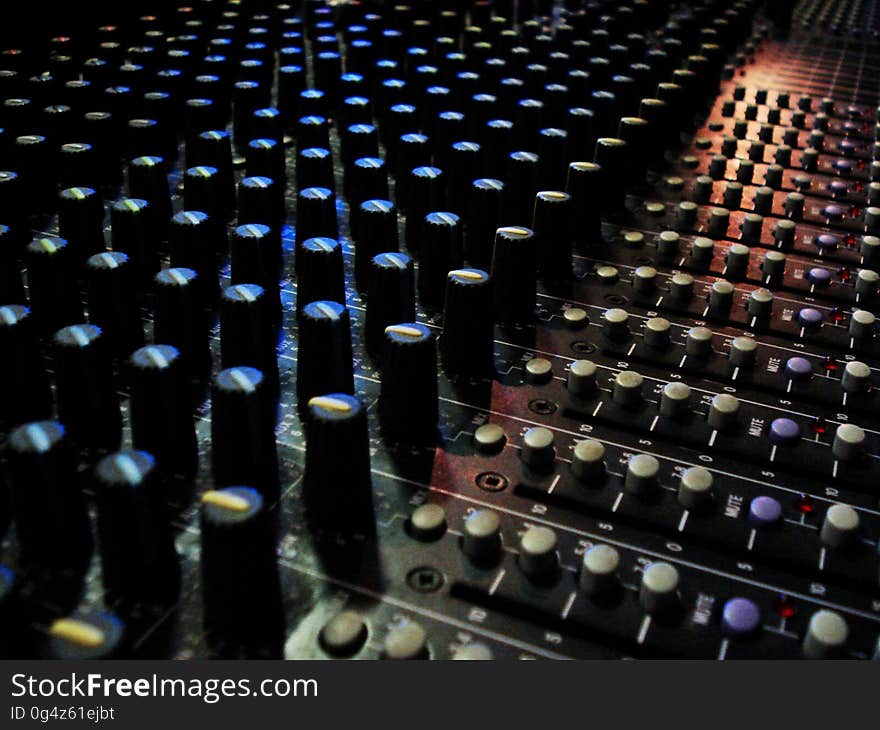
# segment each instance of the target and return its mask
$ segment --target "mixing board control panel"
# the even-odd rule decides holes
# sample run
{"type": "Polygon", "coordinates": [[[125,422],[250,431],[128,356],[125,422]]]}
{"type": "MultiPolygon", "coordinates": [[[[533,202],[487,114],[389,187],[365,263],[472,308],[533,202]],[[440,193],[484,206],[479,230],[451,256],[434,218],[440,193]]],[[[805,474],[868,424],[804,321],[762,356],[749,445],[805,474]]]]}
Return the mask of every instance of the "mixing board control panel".
{"type": "Polygon", "coordinates": [[[880,274],[880,48],[875,1],[721,1],[265,2],[199,0],[175,9],[135,2],[114,25],[78,27],[44,45],[0,52],[0,655],[16,657],[471,659],[666,658],[880,658],[880,274]]]}

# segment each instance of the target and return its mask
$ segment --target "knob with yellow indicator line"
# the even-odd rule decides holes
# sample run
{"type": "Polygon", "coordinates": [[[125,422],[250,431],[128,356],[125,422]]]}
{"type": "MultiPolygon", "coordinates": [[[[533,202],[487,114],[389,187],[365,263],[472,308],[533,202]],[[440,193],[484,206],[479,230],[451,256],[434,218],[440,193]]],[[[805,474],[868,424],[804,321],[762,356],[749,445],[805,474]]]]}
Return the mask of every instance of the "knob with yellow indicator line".
{"type": "Polygon", "coordinates": [[[332,393],[311,398],[308,403],[309,414],[306,429],[306,459],[303,489],[310,521],[317,525],[328,526],[344,530],[370,530],[373,523],[369,439],[366,409],[357,397],[341,393],[332,393]]]}
{"type": "Polygon", "coordinates": [[[383,432],[390,437],[413,442],[430,442],[436,440],[438,416],[438,397],[436,341],[430,329],[421,323],[401,323],[386,327],[382,361],[382,380],[378,408],[383,432]]]}
{"type": "Polygon", "coordinates": [[[443,325],[440,347],[443,366],[449,376],[482,377],[491,374],[494,368],[494,326],[492,314],[492,294],[490,277],[486,272],[478,269],[460,269],[448,272],[447,277],[443,325]]]}
{"type": "Polygon", "coordinates": [[[93,610],[80,610],[69,616],[54,620],[46,629],[45,645],[43,650],[44,658],[63,660],[89,660],[122,658],[125,648],[125,626],[117,616],[108,612],[93,610]]]}
{"type": "Polygon", "coordinates": [[[278,569],[275,551],[274,524],[263,497],[257,490],[243,485],[208,491],[202,494],[200,516],[202,589],[204,625],[213,651],[223,657],[253,657],[280,652],[284,625],[278,569]]]}

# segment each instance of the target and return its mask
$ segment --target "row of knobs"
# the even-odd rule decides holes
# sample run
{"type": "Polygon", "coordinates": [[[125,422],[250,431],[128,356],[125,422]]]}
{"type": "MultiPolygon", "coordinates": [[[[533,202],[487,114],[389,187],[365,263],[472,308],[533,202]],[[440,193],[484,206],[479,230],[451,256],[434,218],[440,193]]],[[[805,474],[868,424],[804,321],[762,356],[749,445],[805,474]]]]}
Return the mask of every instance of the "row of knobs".
{"type": "MultiPolygon", "coordinates": [[[[680,615],[684,607],[681,592],[681,578],[679,570],[672,564],[658,561],[650,564],[641,571],[638,589],[638,601],[646,614],[663,619],[680,615]]],[[[561,571],[556,534],[552,529],[541,526],[533,526],[526,529],[519,538],[517,554],[518,567],[528,579],[540,585],[557,581],[561,571]]],[[[587,596],[600,603],[619,594],[623,584],[620,575],[621,557],[617,549],[611,545],[600,544],[590,547],[583,555],[577,580],[579,589],[587,596]]],[[[500,515],[492,510],[480,509],[469,514],[465,521],[461,544],[462,552],[478,566],[485,567],[497,562],[503,550],[500,515]]],[[[823,609],[812,614],[802,641],[802,651],[808,658],[826,658],[840,656],[845,650],[850,631],[845,620],[839,613],[823,609]]],[[[723,632],[728,636],[746,638],[761,631],[761,609],[750,598],[734,597],[725,602],[720,617],[723,632]]],[[[421,541],[437,540],[446,530],[446,511],[438,505],[430,504],[415,509],[409,520],[410,535],[421,541]]],[[[709,473],[698,466],[687,480],[700,480],[695,471],[709,473]]]]}

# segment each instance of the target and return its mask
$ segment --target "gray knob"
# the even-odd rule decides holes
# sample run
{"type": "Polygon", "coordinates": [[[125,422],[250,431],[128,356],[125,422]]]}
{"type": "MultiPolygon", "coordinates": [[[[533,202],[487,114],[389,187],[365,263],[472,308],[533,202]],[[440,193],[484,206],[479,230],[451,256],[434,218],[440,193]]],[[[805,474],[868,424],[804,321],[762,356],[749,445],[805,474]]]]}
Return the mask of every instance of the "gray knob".
{"type": "Polygon", "coordinates": [[[580,587],[587,595],[594,596],[606,594],[612,591],[618,583],[617,572],[620,562],[619,552],[613,547],[601,544],[592,546],[583,556],[579,580],[580,587]]]}
{"type": "Polygon", "coordinates": [[[480,426],[476,429],[473,439],[477,449],[484,453],[496,453],[502,449],[506,442],[507,438],[505,433],[500,425],[488,423],[480,426]]]}
{"type": "Polygon", "coordinates": [[[520,540],[519,566],[529,578],[538,579],[553,575],[558,569],[557,539],[554,530],[541,526],[527,528],[520,540]]]}
{"type": "Polygon", "coordinates": [[[783,276],[787,259],[785,254],[780,251],[768,251],[762,259],[761,268],[762,272],[765,278],[775,279],[783,276]]]}
{"type": "Polygon", "coordinates": [[[692,227],[696,221],[696,217],[698,209],[698,205],[692,201],[681,201],[676,210],[676,225],[681,228],[688,229],[692,227]]]}
{"type": "Polygon", "coordinates": [[[849,332],[851,336],[857,339],[872,339],[875,333],[875,316],[867,310],[859,309],[852,314],[849,326],[849,332]]]}
{"type": "Polygon", "coordinates": [[[792,192],[787,195],[784,202],[784,209],[786,214],[789,218],[798,219],[803,215],[805,197],[802,193],[796,192],[792,192]]]}
{"type": "Polygon", "coordinates": [[[390,630],[385,639],[383,657],[392,660],[416,660],[428,658],[428,652],[427,633],[421,625],[413,621],[406,621],[405,623],[395,626],[390,630]]]}
{"type": "Polygon", "coordinates": [[[496,512],[484,509],[474,511],[467,517],[462,541],[462,549],[466,556],[475,561],[483,561],[497,557],[501,547],[500,517],[496,512]]]}
{"type": "Polygon", "coordinates": [[[863,236],[860,246],[860,253],[862,257],[864,265],[869,266],[875,266],[880,264],[880,237],[871,235],[863,236]]]}
{"type": "Polygon", "coordinates": [[[553,465],[556,453],[554,444],[555,438],[552,431],[544,427],[534,427],[528,429],[523,436],[522,447],[520,455],[523,462],[528,466],[535,469],[548,469],[553,465]]]}
{"type": "Polygon", "coordinates": [[[613,308],[605,311],[603,315],[604,325],[604,334],[608,339],[617,341],[624,340],[629,337],[630,333],[629,322],[629,315],[625,310],[618,308],[613,308]]]}
{"type": "Polygon", "coordinates": [[[641,294],[647,295],[652,293],[656,288],[657,272],[655,268],[650,266],[640,266],[633,272],[632,285],[634,290],[641,294]]]}
{"type": "Polygon", "coordinates": [[[678,257],[680,248],[680,234],[675,231],[664,231],[659,234],[657,241],[658,255],[667,259],[678,257]]]}
{"type": "Polygon", "coordinates": [[[726,261],[726,275],[731,276],[740,277],[744,276],[747,272],[749,264],[750,251],[749,247],[740,243],[736,243],[731,245],[727,252],[726,261]]]}
{"type": "Polygon", "coordinates": [[[485,644],[477,642],[472,642],[456,648],[452,656],[452,660],[466,660],[470,661],[479,660],[490,660],[494,659],[492,650],[485,644]]]}
{"type": "Polygon", "coordinates": [[[866,437],[865,429],[853,424],[841,424],[836,430],[832,446],[832,451],[835,458],[841,461],[855,461],[863,454],[866,437]]]}
{"type": "Polygon", "coordinates": [[[641,374],[634,371],[623,371],[617,375],[614,381],[612,391],[612,401],[621,406],[629,408],[635,408],[642,404],[642,388],[644,380],[641,374]]]}
{"type": "Polygon", "coordinates": [[[723,431],[731,428],[736,421],[737,414],[740,406],[739,401],[736,397],[725,393],[714,396],[711,402],[707,420],[710,427],[719,431],[723,431]]]}
{"type": "Polygon", "coordinates": [[[694,279],[690,274],[684,273],[676,273],[671,278],[669,284],[669,294],[676,302],[684,304],[688,303],[692,299],[694,291],[694,279]]]}
{"type": "Polygon", "coordinates": [[[712,348],[713,332],[709,329],[699,325],[688,330],[685,346],[686,353],[689,357],[700,358],[706,358],[710,356],[712,352],[712,348]]]}
{"type": "Polygon", "coordinates": [[[751,367],[755,361],[757,346],[757,342],[751,337],[740,336],[733,339],[730,346],[729,357],[730,362],[736,367],[751,367]]]}
{"type": "Polygon", "coordinates": [[[710,215],[707,227],[707,231],[708,235],[716,239],[726,236],[729,227],[730,213],[726,208],[714,208],[710,211],[710,215]]]}
{"type": "Polygon", "coordinates": [[[690,405],[691,390],[689,386],[681,382],[669,382],[663,389],[660,402],[659,411],[661,416],[680,419],[684,417],[689,413],[690,405]]]}
{"type": "Polygon", "coordinates": [[[789,249],[794,242],[796,228],[796,224],[790,220],[779,220],[774,229],[774,240],[777,248],[785,250],[789,249]]]}
{"type": "Polygon", "coordinates": [[[592,397],[596,393],[597,387],[596,381],[597,375],[597,367],[592,361],[586,360],[579,360],[572,362],[569,368],[567,378],[567,390],[571,395],[584,398],[592,397]]]}
{"type": "Polygon", "coordinates": [[[678,570],[670,564],[663,562],[652,563],[643,571],[639,594],[639,599],[643,609],[650,614],[661,613],[675,608],[678,604],[678,591],[680,579],[678,570]]]}
{"type": "Polygon", "coordinates": [[[871,269],[861,269],[858,273],[855,285],[856,293],[865,298],[870,298],[876,296],[880,282],[880,275],[875,271],[871,269]]]}
{"type": "MultiPolygon", "coordinates": [[[[743,192],[743,184],[739,180],[728,183],[725,187],[723,195],[723,207],[729,210],[737,210],[741,207],[743,192]]],[[[750,179],[749,169],[753,172],[753,166],[746,165],[745,169],[741,163],[737,171],[738,179],[740,175],[750,179]]],[[[747,178],[746,182],[751,182],[747,178]]]]}
{"type": "Polygon", "coordinates": [[[712,473],[703,467],[690,467],[683,472],[680,481],[678,493],[678,501],[680,505],[689,510],[697,509],[706,505],[711,499],[711,493],[713,481],[712,473]]]}
{"type": "Polygon", "coordinates": [[[630,493],[640,495],[646,495],[655,491],[658,487],[658,476],[660,465],[656,458],[647,454],[637,454],[630,457],[627,463],[624,485],[625,490],[630,493]]]}
{"type": "MultiPolygon", "coordinates": [[[[761,217],[761,227],[763,227],[763,216],[771,214],[774,196],[774,192],[772,188],[768,186],[761,186],[755,191],[754,200],[754,214],[761,217]]],[[[756,242],[760,237],[760,230],[754,231],[757,235],[756,242]]],[[[745,236],[745,228],[743,232],[745,236]]]]}
{"type": "Polygon", "coordinates": [[[665,349],[670,343],[671,323],[664,318],[656,317],[646,321],[643,334],[645,345],[656,349],[665,349]]]}
{"type": "Polygon", "coordinates": [[[765,288],[760,288],[751,292],[748,299],[747,306],[747,311],[750,316],[760,318],[766,318],[771,315],[774,296],[772,292],[765,288]]]}
{"type": "Polygon", "coordinates": [[[417,539],[426,542],[436,540],[445,533],[447,525],[446,512],[442,506],[435,504],[425,504],[420,506],[411,514],[409,524],[411,535],[417,539]]]}
{"type": "Polygon", "coordinates": [[[710,289],[708,303],[711,310],[717,314],[728,313],[733,303],[734,285],[725,280],[718,280],[713,283],[710,289]]]}
{"type": "Polygon", "coordinates": [[[849,636],[848,626],[844,618],[838,613],[823,609],[814,613],[810,619],[806,635],[803,641],[802,648],[805,657],[813,659],[823,659],[838,656],[842,653],[849,636]]]}
{"type": "Polygon", "coordinates": [[[836,503],[827,510],[820,532],[820,538],[823,544],[831,548],[840,548],[854,543],[857,540],[860,520],[857,511],[847,504],[836,503]]]}
{"type": "Polygon", "coordinates": [[[697,237],[693,242],[691,249],[691,259],[695,265],[708,266],[713,261],[715,243],[711,238],[705,237],[697,237]]]}
{"type": "Polygon", "coordinates": [[[329,654],[336,657],[348,657],[357,653],[366,641],[368,633],[367,626],[362,616],[354,611],[342,611],[327,622],[320,631],[319,642],[322,648],[329,654]]]}
{"type": "Polygon", "coordinates": [[[537,357],[527,361],[525,368],[526,379],[533,384],[545,384],[553,378],[552,364],[549,359],[537,357]]]}
{"type": "Polygon", "coordinates": [[[845,392],[852,393],[864,392],[868,390],[871,382],[871,368],[866,364],[859,361],[849,361],[845,367],[841,380],[841,386],[845,392]]]}
{"type": "Polygon", "coordinates": [[[571,467],[573,474],[580,480],[587,483],[598,482],[605,478],[605,446],[600,442],[592,439],[588,439],[579,442],[575,445],[571,467]]]}

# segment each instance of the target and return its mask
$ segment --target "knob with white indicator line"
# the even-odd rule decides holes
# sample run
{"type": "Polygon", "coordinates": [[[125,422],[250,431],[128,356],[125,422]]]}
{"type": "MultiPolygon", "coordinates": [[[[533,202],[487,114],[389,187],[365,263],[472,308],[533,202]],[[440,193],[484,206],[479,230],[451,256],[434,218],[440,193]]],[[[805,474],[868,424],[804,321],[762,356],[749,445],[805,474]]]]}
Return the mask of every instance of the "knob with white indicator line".
{"type": "Polygon", "coordinates": [[[835,433],[832,445],[832,452],[836,459],[847,462],[856,461],[864,454],[866,438],[866,434],[865,430],[854,424],[845,423],[838,426],[835,433]]]}
{"type": "Polygon", "coordinates": [[[712,495],[713,476],[711,472],[703,467],[690,467],[681,474],[677,498],[680,505],[686,509],[693,510],[705,507],[711,501],[712,495]]]}
{"type": "Polygon", "coordinates": [[[559,558],[557,550],[557,537],[553,530],[542,526],[532,526],[525,531],[520,539],[519,566],[527,577],[538,582],[552,578],[559,571],[559,558]]]}

